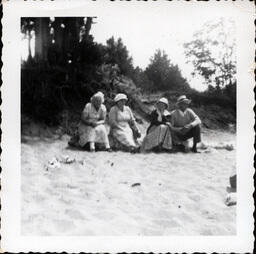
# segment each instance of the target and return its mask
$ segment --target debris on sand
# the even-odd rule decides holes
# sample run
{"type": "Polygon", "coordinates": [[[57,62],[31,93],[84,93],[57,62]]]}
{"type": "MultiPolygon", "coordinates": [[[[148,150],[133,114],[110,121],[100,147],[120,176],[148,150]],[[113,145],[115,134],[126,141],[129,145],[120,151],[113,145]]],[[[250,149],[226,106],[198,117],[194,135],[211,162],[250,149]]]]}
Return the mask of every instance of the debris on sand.
{"type": "Polygon", "coordinates": [[[237,198],[236,193],[229,193],[226,198],[225,203],[228,207],[229,206],[236,205],[237,201],[237,198]]]}
{"type": "Polygon", "coordinates": [[[234,145],[232,144],[220,144],[216,145],[212,148],[219,149],[224,149],[228,151],[230,151],[234,150],[234,145]]]}
{"type": "Polygon", "coordinates": [[[236,189],[236,186],[237,178],[236,174],[232,176],[229,178],[231,188],[236,189]]]}
{"type": "Polygon", "coordinates": [[[74,162],[75,162],[75,158],[68,157],[70,156],[68,155],[63,155],[61,161],[61,162],[66,164],[70,164],[74,162]]]}
{"type": "Polygon", "coordinates": [[[204,153],[209,153],[213,152],[213,149],[220,150],[224,149],[222,150],[233,151],[235,149],[234,145],[230,143],[223,143],[223,142],[215,144],[206,144],[202,142],[201,143],[198,147],[199,149],[204,151],[204,153]]]}
{"type": "Polygon", "coordinates": [[[82,165],[84,165],[84,161],[83,160],[79,160],[78,163],[82,165]]]}
{"type": "Polygon", "coordinates": [[[202,142],[200,143],[198,148],[202,150],[206,150],[208,147],[209,146],[202,142]]]}
{"type": "Polygon", "coordinates": [[[48,171],[50,169],[59,169],[61,165],[60,164],[60,163],[56,157],[55,156],[52,160],[48,161],[47,165],[46,166],[46,170],[48,171]]]}
{"type": "Polygon", "coordinates": [[[141,186],[141,183],[135,183],[130,186],[132,187],[141,186]]]}

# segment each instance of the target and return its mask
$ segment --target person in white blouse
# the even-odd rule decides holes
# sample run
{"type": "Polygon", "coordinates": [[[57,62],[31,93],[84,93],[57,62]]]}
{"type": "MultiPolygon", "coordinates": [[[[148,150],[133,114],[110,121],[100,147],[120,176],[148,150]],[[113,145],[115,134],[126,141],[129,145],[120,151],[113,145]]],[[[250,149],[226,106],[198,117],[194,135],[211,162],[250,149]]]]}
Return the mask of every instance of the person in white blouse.
{"type": "Polygon", "coordinates": [[[176,105],[177,105],[177,109],[171,112],[170,119],[171,119],[171,123],[173,126],[172,130],[173,134],[173,142],[177,144],[185,144],[184,149],[185,152],[189,151],[188,150],[187,142],[186,141],[191,138],[193,138],[193,146],[191,150],[196,153],[198,152],[197,148],[197,144],[202,141],[201,140],[201,130],[200,126],[201,124],[201,120],[191,108],[188,107],[191,102],[185,95],[181,95],[183,96],[178,97],[176,105]]]}
{"type": "Polygon", "coordinates": [[[79,146],[84,147],[88,142],[90,147],[90,151],[93,152],[95,151],[95,143],[103,144],[106,151],[111,151],[108,138],[107,132],[105,127],[106,113],[106,108],[104,104],[104,97],[103,93],[99,92],[91,96],[91,102],[87,103],[82,113],[80,123],[78,127],[79,141],[79,146]]]}
{"type": "Polygon", "coordinates": [[[137,140],[141,135],[141,134],[136,124],[134,116],[130,107],[125,105],[128,99],[125,94],[119,93],[114,98],[115,105],[110,109],[109,116],[110,131],[109,138],[111,146],[114,150],[122,150],[126,151],[135,152],[139,151],[139,144],[137,140]]]}

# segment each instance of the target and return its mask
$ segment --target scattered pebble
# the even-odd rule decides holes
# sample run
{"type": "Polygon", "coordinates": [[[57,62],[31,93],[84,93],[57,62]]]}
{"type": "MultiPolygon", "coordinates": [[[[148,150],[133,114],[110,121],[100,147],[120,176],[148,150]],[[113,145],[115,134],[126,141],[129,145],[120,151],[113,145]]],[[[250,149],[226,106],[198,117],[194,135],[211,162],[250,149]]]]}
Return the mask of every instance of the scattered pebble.
{"type": "Polygon", "coordinates": [[[80,163],[78,164],[84,165],[84,162],[81,160],[77,162],[80,163]]]}
{"type": "Polygon", "coordinates": [[[130,186],[132,187],[141,186],[141,183],[135,183],[130,186]]]}

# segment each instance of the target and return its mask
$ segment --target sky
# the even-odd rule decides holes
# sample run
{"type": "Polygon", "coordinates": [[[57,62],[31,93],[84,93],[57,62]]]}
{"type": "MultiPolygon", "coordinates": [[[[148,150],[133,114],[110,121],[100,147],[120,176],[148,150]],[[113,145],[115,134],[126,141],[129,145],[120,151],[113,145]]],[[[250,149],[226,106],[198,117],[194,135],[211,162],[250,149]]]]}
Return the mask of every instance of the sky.
{"type": "Polygon", "coordinates": [[[101,5],[96,1],[94,7],[96,11],[90,13],[97,13],[96,24],[92,24],[91,32],[96,42],[106,44],[106,40],[113,36],[116,39],[120,37],[133,59],[134,67],[138,66],[143,69],[149,64],[151,58],[158,49],[164,50],[167,54],[172,64],[178,65],[184,78],[186,78],[191,87],[201,91],[207,88],[201,77],[192,77],[193,67],[191,63],[187,63],[187,60],[184,54],[184,50],[183,43],[191,41],[193,33],[200,29],[203,25],[207,21],[222,17],[232,17],[234,14],[230,4],[223,8],[217,8],[217,5],[211,5],[204,3],[201,5],[188,2],[185,6],[191,5],[188,8],[184,8],[185,5],[172,3],[172,5],[167,1],[157,4],[157,2],[144,2],[138,1],[131,4],[123,2],[115,2],[115,4],[101,5]]]}
{"type": "Polygon", "coordinates": [[[201,91],[207,88],[200,77],[192,77],[193,67],[191,63],[186,63],[188,59],[185,59],[183,43],[191,41],[193,33],[202,27],[205,22],[222,17],[232,17],[232,12],[227,8],[222,10],[214,11],[214,7],[211,11],[204,11],[203,8],[190,8],[184,9],[183,7],[172,9],[168,3],[157,5],[153,3],[142,6],[141,4],[127,6],[127,8],[121,7],[113,8],[113,11],[103,12],[95,20],[97,23],[93,25],[91,31],[96,41],[105,44],[107,39],[113,36],[116,38],[121,37],[123,42],[133,59],[134,67],[138,66],[144,69],[149,63],[151,58],[158,49],[164,50],[173,64],[177,64],[179,67],[183,76],[187,79],[191,87],[201,91]]]}

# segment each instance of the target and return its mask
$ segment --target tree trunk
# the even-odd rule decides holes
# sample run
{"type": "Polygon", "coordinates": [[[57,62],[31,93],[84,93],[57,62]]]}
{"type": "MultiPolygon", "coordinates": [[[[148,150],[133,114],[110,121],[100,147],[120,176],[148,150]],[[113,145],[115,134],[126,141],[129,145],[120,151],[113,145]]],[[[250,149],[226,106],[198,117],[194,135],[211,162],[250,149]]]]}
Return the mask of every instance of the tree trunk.
{"type": "Polygon", "coordinates": [[[50,35],[49,22],[49,18],[36,18],[35,21],[35,57],[38,61],[39,60],[47,61],[47,55],[50,42],[50,35]]]}
{"type": "Polygon", "coordinates": [[[31,42],[32,36],[31,35],[31,31],[28,31],[28,60],[31,60],[32,59],[31,46],[31,42]]]}

